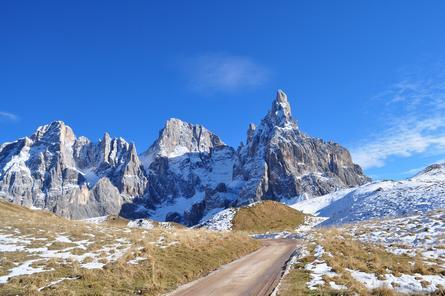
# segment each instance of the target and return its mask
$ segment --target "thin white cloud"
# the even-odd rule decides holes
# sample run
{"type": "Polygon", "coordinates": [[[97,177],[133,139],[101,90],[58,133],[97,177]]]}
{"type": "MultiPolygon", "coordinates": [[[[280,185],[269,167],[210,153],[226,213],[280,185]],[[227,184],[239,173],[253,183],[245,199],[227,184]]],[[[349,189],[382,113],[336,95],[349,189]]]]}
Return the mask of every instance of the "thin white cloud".
{"type": "Polygon", "coordinates": [[[423,153],[434,154],[444,154],[445,148],[445,71],[418,75],[412,74],[377,96],[374,102],[381,106],[381,118],[386,121],[385,127],[379,132],[358,143],[351,151],[354,160],[364,168],[383,167],[391,157],[408,157],[423,153]]]}
{"type": "Polygon", "coordinates": [[[258,86],[267,81],[268,73],[267,69],[250,58],[243,56],[238,56],[223,54],[204,54],[186,60],[184,64],[184,73],[188,82],[189,87],[196,91],[203,92],[211,92],[222,91],[226,92],[235,91],[245,88],[252,88],[258,86]]]}
{"type": "Polygon", "coordinates": [[[19,120],[19,117],[16,115],[12,113],[3,111],[0,111],[0,120],[8,121],[12,121],[14,122],[19,120]]]}
{"type": "Polygon", "coordinates": [[[407,157],[426,152],[431,149],[445,149],[445,118],[437,117],[428,119],[418,120],[411,119],[403,121],[379,134],[374,136],[369,140],[359,145],[351,152],[355,161],[365,168],[379,167],[383,167],[388,159],[393,156],[400,157],[407,157]]]}

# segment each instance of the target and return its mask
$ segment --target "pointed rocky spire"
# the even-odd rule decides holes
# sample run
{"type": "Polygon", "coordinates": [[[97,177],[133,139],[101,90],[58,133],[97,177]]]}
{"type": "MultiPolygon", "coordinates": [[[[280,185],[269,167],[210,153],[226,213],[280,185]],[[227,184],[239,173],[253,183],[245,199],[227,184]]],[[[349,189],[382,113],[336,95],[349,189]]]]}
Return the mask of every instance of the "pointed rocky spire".
{"type": "Polygon", "coordinates": [[[110,163],[110,159],[111,145],[111,138],[108,132],[105,132],[103,138],[100,143],[101,150],[103,161],[107,163],[110,163]]]}
{"type": "Polygon", "coordinates": [[[287,96],[283,90],[279,89],[277,92],[276,97],[272,104],[272,107],[266,118],[269,123],[275,126],[284,127],[288,127],[297,128],[297,124],[292,117],[291,108],[287,96]]]}
{"type": "Polygon", "coordinates": [[[252,123],[250,123],[248,128],[247,135],[247,143],[251,142],[254,136],[256,128],[256,125],[252,123]]]}

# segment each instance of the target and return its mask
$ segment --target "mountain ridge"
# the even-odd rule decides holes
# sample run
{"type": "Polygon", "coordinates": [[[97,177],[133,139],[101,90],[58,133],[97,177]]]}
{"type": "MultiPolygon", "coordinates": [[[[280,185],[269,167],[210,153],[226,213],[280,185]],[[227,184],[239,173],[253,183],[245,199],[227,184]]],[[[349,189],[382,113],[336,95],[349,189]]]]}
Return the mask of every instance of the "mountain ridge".
{"type": "Polygon", "coordinates": [[[76,137],[72,129],[60,120],[40,127],[31,136],[0,145],[0,196],[20,204],[45,208],[69,218],[88,218],[95,215],[120,214],[130,218],[149,217],[191,225],[197,224],[204,218],[217,210],[266,199],[271,199],[279,201],[291,198],[307,198],[328,193],[338,189],[361,185],[369,181],[359,166],[353,163],[349,152],[340,145],[307,136],[299,130],[297,123],[292,116],[291,108],[286,94],[279,89],[270,109],[258,126],[251,124],[248,129],[246,143],[236,149],[227,145],[216,135],[200,124],[191,124],[175,118],[169,119],[152,145],[138,155],[135,143],[129,143],[122,138],[113,138],[107,133],[96,143],[83,136],[76,137]]]}

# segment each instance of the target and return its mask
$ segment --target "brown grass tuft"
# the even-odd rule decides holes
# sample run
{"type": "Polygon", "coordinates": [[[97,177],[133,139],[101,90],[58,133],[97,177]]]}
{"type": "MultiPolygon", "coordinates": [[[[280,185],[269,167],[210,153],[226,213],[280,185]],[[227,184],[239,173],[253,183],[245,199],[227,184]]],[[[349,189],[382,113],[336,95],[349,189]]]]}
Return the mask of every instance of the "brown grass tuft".
{"type": "Polygon", "coordinates": [[[233,221],[233,230],[246,231],[252,233],[270,232],[277,231],[282,231],[286,230],[291,231],[300,225],[304,223],[305,214],[280,203],[272,201],[265,201],[252,206],[240,208],[236,214],[233,221]]]}

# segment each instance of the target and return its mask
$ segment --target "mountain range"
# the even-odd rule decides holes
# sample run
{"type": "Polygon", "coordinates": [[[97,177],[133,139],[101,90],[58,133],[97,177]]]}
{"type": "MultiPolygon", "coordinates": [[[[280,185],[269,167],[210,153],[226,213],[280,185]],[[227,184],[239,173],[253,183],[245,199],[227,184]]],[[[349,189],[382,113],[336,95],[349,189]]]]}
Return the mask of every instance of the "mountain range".
{"type": "Polygon", "coordinates": [[[130,218],[148,217],[161,221],[172,221],[189,225],[194,225],[221,210],[263,200],[287,201],[309,199],[352,187],[360,186],[370,181],[359,166],[353,163],[349,151],[338,144],[311,137],[302,132],[293,118],[290,105],[285,93],[279,89],[270,110],[258,125],[249,124],[246,141],[236,148],[228,146],[216,135],[201,125],[187,123],[178,119],[169,119],[156,140],[146,151],[138,154],[135,145],[120,138],[111,138],[107,132],[99,142],[93,142],[83,136],[76,137],[72,129],[60,120],[40,127],[31,135],[0,146],[0,197],[21,205],[46,209],[67,218],[78,219],[115,214],[130,218]]]}

